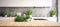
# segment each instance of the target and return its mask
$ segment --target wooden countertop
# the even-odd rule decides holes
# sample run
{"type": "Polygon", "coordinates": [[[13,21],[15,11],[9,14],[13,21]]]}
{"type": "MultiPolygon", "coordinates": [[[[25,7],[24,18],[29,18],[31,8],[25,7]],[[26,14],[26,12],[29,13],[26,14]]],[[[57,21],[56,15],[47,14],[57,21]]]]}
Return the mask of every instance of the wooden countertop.
{"type": "Polygon", "coordinates": [[[33,20],[26,22],[14,22],[14,18],[9,18],[11,19],[6,19],[0,20],[0,26],[60,26],[60,23],[50,21],[46,20],[33,20]]]}

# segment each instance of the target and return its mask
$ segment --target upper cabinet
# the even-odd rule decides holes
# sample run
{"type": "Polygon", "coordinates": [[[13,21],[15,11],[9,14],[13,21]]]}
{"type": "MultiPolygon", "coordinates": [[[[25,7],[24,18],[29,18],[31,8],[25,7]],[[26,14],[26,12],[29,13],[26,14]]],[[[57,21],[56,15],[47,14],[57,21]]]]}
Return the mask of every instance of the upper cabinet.
{"type": "Polygon", "coordinates": [[[35,0],[34,4],[36,8],[37,7],[51,7],[52,5],[52,0],[35,0]]]}
{"type": "Polygon", "coordinates": [[[0,7],[33,7],[34,5],[34,0],[0,0],[0,7]]]}
{"type": "Polygon", "coordinates": [[[51,7],[52,5],[52,0],[0,0],[0,7],[51,7]]]}

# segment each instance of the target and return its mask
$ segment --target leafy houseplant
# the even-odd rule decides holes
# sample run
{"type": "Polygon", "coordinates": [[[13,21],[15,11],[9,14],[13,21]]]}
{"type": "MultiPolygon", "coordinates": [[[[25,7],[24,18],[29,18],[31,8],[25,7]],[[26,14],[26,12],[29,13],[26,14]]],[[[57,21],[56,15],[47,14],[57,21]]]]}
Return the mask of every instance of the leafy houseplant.
{"type": "Polygon", "coordinates": [[[32,17],[32,10],[28,10],[26,14],[27,21],[31,21],[32,17]]]}
{"type": "Polygon", "coordinates": [[[28,17],[20,16],[16,16],[15,19],[16,22],[26,22],[27,20],[28,18],[29,20],[29,15],[28,17]]]}
{"type": "Polygon", "coordinates": [[[28,10],[27,13],[27,15],[32,15],[32,10],[28,10]]]}
{"type": "Polygon", "coordinates": [[[3,13],[4,17],[7,17],[8,15],[8,13],[6,9],[3,13]]]}
{"type": "Polygon", "coordinates": [[[56,17],[57,11],[55,9],[50,11],[51,16],[55,17],[54,16],[56,17]]]}
{"type": "Polygon", "coordinates": [[[32,17],[32,10],[28,10],[26,14],[28,17],[32,17]]]}

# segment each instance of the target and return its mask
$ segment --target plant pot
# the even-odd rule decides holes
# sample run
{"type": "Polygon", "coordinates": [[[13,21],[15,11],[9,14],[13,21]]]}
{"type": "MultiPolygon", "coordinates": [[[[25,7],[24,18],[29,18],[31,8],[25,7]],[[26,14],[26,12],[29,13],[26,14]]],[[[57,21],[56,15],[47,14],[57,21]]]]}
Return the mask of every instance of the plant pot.
{"type": "Polygon", "coordinates": [[[29,19],[27,19],[27,22],[31,21],[32,17],[32,15],[29,15],[29,19]]]}
{"type": "Polygon", "coordinates": [[[32,18],[32,15],[29,15],[30,18],[32,18]]]}
{"type": "Polygon", "coordinates": [[[56,17],[56,15],[52,15],[52,17],[56,17]]]}

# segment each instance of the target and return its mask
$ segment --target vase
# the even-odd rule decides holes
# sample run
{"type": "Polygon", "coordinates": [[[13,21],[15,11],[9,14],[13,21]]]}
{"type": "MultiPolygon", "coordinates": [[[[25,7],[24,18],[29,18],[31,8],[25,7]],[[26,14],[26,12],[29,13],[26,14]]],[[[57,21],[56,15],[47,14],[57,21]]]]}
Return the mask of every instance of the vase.
{"type": "Polygon", "coordinates": [[[31,21],[32,19],[32,15],[29,15],[29,19],[27,19],[27,21],[31,21]]]}
{"type": "Polygon", "coordinates": [[[29,15],[30,18],[32,18],[32,15],[29,15]]]}
{"type": "Polygon", "coordinates": [[[52,15],[52,17],[56,17],[56,15],[52,15]]]}

